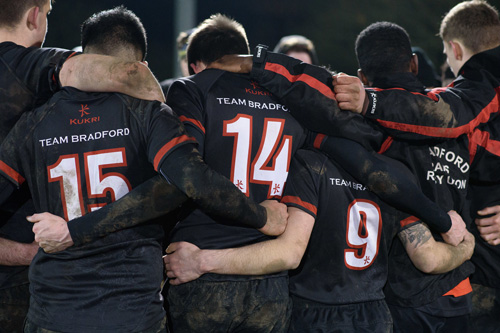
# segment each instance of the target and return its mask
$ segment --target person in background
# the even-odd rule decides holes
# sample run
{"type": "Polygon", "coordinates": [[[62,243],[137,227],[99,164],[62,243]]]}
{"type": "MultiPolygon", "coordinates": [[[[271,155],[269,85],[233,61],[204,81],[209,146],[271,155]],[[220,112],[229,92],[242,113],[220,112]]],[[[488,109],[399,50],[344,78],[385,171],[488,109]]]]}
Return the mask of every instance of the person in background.
{"type": "Polygon", "coordinates": [[[282,37],[274,49],[273,52],[286,54],[287,55],[300,60],[306,63],[315,65],[319,65],[319,63],[315,47],[312,41],[305,37],[300,35],[291,35],[282,37]]]}
{"type": "MultiPolygon", "coordinates": [[[[179,66],[180,66],[182,77],[185,77],[189,75],[189,71],[187,61],[187,57],[186,53],[189,37],[192,33],[194,29],[190,29],[185,31],[180,32],[176,40],[176,48],[178,53],[177,57],[179,66]]],[[[166,97],[168,90],[171,85],[177,78],[171,78],[161,81],[160,84],[166,97]]]]}

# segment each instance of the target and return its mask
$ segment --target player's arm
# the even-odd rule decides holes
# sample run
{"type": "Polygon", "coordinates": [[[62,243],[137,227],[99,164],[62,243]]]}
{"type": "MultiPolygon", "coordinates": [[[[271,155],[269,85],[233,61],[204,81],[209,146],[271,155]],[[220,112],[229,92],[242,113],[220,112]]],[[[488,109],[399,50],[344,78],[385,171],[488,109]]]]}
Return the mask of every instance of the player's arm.
{"type": "Polygon", "coordinates": [[[362,108],[355,102],[360,99],[360,94],[353,88],[359,86],[360,82],[358,78],[338,76],[334,78],[334,84],[337,100],[344,109],[361,113],[383,127],[391,136],[404,139],[417,140],[432,138],[455,138],[465,133],[469,133],[479,124],[487,121],[492,113],[496,113],[498,109],[495,98],[496,93],[487,79],[477,77],[472,79],[457,79],[451,87],[433,89],[423,94],[409,92],[401,89],[386,89],[368,88],[365,97],[365,102],[362,108]],[[400,111],[404,106],[404,112],[400,111]]]}
{"type": "Polygon", "coordinates": [[[302,125],[310,130],[332,136],[346,137],[358,142],[369,149],[378,149],[383,140],[383,134],[361,116],[340,110],[332,88],[332,73],[325,68],[308,64],[282,54],[267,52],[266,47],[259,45],[256,49],[253,57],[232,55],[224,57],[208,66],[238,72],[242,72],[251,69],[251,78],[255,79],[260,85],[268,90],[282,102],[286,105],[290,112],[302,125]],[[252,63],[250,67],[250,58],[252,63]]]}
{"type": "Polygon", "coordinates": [[[14,241],[4,238],[0,237],[0,265],[7,266],[26,266],[30,264],[33,258],[37,252],[39,248],[38,244],[36,242],[30,243],[22,243],[14,241]]]}
{"type": "Polygon", "coordinates": [[[114,57],[104,55],[88,54],[81,54],[67,59],[62,66],[59,73],[59,79],[62,86],[72,86],[84,91],[111,92],[120,92],[138,98],[148,100],[156,100],[164,102],[165,98],[158,82],[146,64],[136,61],[135,62],[127,61],[114,57]]]}
{"type": "Polygon", "coordinates": [[[176,285],[194,280],[206,273],[253,275],[263,275],[297,268],[305,252],[315,221],[313,216],[295,207],[289,207],[289,216],[287,228],[284,233],[275,239],[237,248],[214,250],[201,250],[193,244],[185,242],[178,242],[170,244],[166,250],[167,254],[164,258],[165,267],[170,284],[176,285]]]}
{"type": "Polygon", "coordinates": [[[262,232],[269,235],[279,235],[285,230],[287,217],[286,207],[278,202],[261,205],[255,203],[242,193],[230,180],[211,169],[204,161],[194,145],[188,144],[176,149],[167,156],[159,166],[158,172],[178,188],[197,204],[199,208],[209,215],[220,218],[233,221],[235,225],[257,228],[262,232]]]}
{"type": "Polygon", "coordinates": [[[414,178],[401,164],[373,152],[369,152],[360,145],[353,141],[341,138],[328,137],[319,144],[318,148],[337,161],[353,176],[383,200],[400,210],[420,218],[428,223],[432,229],[442,234],[446,242],[453,245],[459,244],[464,238],[466,231],[464,222],[454,220],[435,203],[426,196],[415,183],[414,178]]]}
{"type": "MultiPolygon", "coordinates": [[[[454,246],[441,242],[436,241],[429,230],[424,223],[417,223],[404,230],[400,231],[398,235],[415,267],[424,272],[430,274],[442,274],[454,269],[471,258],[473,251],[475,242],[472,234],[468,232],[462,242],[458,245],[454,246]]],[[[457,214],[453,210],[450,214],[457,214]]]]}

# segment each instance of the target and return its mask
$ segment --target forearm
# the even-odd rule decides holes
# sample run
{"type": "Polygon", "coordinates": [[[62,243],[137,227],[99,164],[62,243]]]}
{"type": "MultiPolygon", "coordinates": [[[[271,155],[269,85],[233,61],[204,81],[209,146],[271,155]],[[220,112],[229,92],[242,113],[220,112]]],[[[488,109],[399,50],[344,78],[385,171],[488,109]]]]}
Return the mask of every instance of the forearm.
{"type": "Polygon", "coordinates": [[[9,266],[28,266],[31,262],[33,258],[38,250],[38,245],[31,243],[21,243],[6,239],[0,237],[0,265],[9,266]]]}
{"type": "Polygon", "coordinates": [[[163,176],[176,186],[190,198],[206,213],[212,216],[232,221],[236,225],[258,228],[262,228],[266,224],[267,216],[266,209],[252,201],[247,197],[230,181],[207,166],[203,161],[195,148],[184,146],[177,149],[168,156],[160,167],[160,171],[163,176]]]}
{"type": "Polygon", "coordinates": [[[281,54],[268,52],[263,54],[261,60],[255,56],[251,76],[272,93],[284,103],[294,117],[305,127],[313,131],[333,136],[345,137],[358,142],[367,148],[378,149],[383,139],[383,134],[360,115],[340,110],[332,90],[332,74],[324,68],[307,64],[281,54]]]}
{"type": "Polygon", "coordinates": [[[290,249],[280,245],[279,240],[273,240],[254,244],[245,247],[217,250],[201,250],[199,256],[200,270],[203,274],[208,273],[224,274],[243,275],[259,275],[275,273],[296,268],[300,262],[300,258],[297,262],[294,249],[290,249]],[[269,242],[275,242],[274,244],[269,242]]]}
{"type": "Polygon", "coordinates": [[[432,229],[440,233],[448,231],[451,226],[451,220],[447,213],[440,209],[435,203],[425,196],[410,176],[409,171],[404,172],[403,166],[396,162],[372,152],[371,153],[355,142],[341,138],[328,137],[321,146],[321,150],[336,161],[360,182],[382,199],[391,205],[400,210],[415,216],[426,222],[432,229]]]}
{"type": "Polygon", "coordinates": [[[113,57],[103,55],[87,54],[82,54],[66,60],[59,74],[59,79],[62,86],[72,86],[84,91],[109,92],[120,92],[138,98],[148,100],[157,100],[165,102],[165,98],[158,82],[152,73],[146,65],[138,61],[134,62],[126,61],[113,57]]]}
{"type": "Polygon", "coordinates": [[[399,233],[398,235],[415,267],[424,272],[430,274],[440,274],[445,273],[458,267],[472,256],[474,244],[474,238],[469,232],[465,239],[459,245],[454,246],[441,242],[436,241],[425,224],[419,223],[399,233]]]}
{"type": "Polygon", "coordinates": [[[131,227],[166,214],[174,210],[187,200],[186,196],[174,186],[169,184],[160,176],[156,176],[145,182],[114,203],[109,204],[94,212],[68,222],[68,227],[75,246],[87,243],[116,231],[131,227]]]}

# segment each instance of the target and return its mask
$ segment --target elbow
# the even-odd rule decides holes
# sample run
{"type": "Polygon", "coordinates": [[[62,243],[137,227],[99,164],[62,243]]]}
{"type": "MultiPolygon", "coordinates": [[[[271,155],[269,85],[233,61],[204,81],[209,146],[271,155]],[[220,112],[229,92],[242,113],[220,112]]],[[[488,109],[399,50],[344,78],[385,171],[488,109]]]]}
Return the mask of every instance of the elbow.
{"type": "Polygon", "coordinates": [[[287,268],[288,270],[292,270],[298,268],[301,262],[304,253],[305,252],[296,250],[297,251],[290,251],[287,256],[286,263],[287,268]]]}
{"type": "Polygon", "coordinates": [[[424,273],[429,274],[439,274],[443,273],[442,270],[442,264],[439,259],[435,252],[431,251],[422,251],[416,254],[412,260],[415,267],[424,273]]]}

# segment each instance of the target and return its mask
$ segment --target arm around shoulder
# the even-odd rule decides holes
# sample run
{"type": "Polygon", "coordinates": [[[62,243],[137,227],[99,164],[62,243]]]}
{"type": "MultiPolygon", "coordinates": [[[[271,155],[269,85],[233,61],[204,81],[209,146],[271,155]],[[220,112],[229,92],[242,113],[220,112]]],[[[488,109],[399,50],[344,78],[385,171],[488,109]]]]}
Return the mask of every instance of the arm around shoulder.
{"type": "Polygon", "coordinates": [[[84,91],[111,92],[120,92],[138,98],[148,100],[157,100],[164,102],[165,98],[158,82],[145,63],[137,61],[125,61],[116,57],[93,54],[83,54],[70,58],[64,62],[59,74],[59,79],[62,86],[72,86],[84,91]]]}

